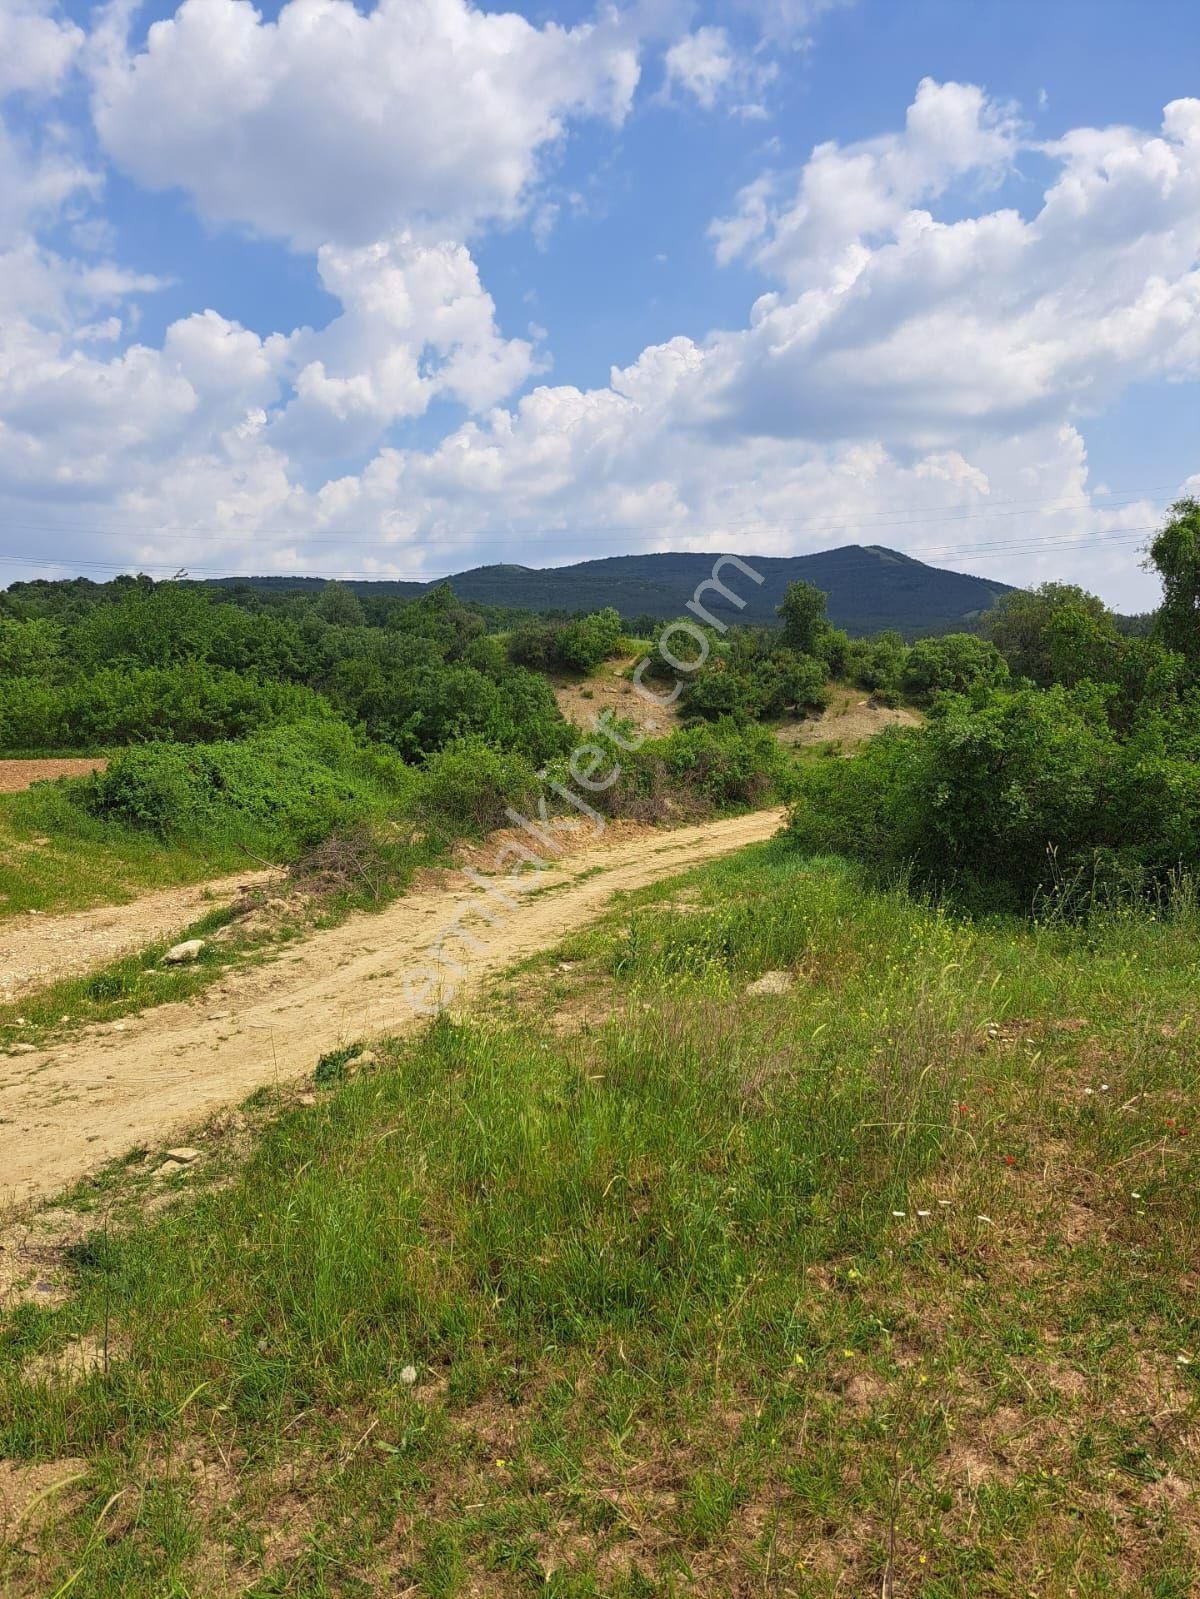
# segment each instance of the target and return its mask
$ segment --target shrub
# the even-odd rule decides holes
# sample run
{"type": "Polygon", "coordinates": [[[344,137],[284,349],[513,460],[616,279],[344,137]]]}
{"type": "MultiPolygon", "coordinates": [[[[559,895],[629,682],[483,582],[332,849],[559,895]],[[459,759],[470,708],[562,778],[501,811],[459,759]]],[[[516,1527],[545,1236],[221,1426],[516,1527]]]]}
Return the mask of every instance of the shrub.
{"type": "Polygon", "coordinates": [[[93,748],[160,740],[188,743],[240,738],[282,721],[332,716],[332,709],[320,694],[299,685],[262,679],[254,674],[219,669],[193,662],[181,666],[100,670],[60,683],[29,675],[0,680],[0,749],[25,749],[70,747],[93,748]]]}
{"type": "Polygon", "coordinates": [[[790,780],[790,761],[770,731],[757,726],[740,726],[728,720],[714,724],[689,726],[676,732],[669,738],[646,745],[640,754],[652,760],[660,757],[673,784],[687,792],[698,794],[711,806],[720,809],[764,803],[772,794],[782,792],[790,780]]]}
{"type": "Polygon", "coordinates": [[[86,813],[176,840],[232,835],[249,846],[285,859],[317,843],[336,828],[349,828],[366,816],[403,803],[412,780],[400,762],[363,747],[348,727],[331,720],[281,726],[246,742],[199,745],[146,745],[121,752],[104,771],[70,785],[86,813]]]}
{"type": "Polygon", "coordinates": [[[850,761],[814,764],[803,771],[788,830],[795,843],[809,853],[844,853],[889,872],[909,872],[922,888],[949,889],[980,907],[1031,909],[1040,894],[1071,878],[1087,883],[1089,894],[1117,879],[1158,882],[1177,869],[1200,870],[1200,771],[1179,731],[1189,714],[1150,717],[1122,744],[1106,720],[1104,695],[1091,684],[1074,692],[1061,687],[995,692],[976,705],[958,696],[943,700],[925,728],[882,735],[850,761]]]}
{"type": "Polygon", "coordinates": [[[961,633],[919,640],[909,648],[900,680],[904,691],[916,698],[926,700],[941,692],[962,693],[979,685],[988,688],[996,687],[1008,678],[1008,666],[995,645],[974,635],[961,633]]]}
{"type": "Polygon", "coordinates": [[[532,622],[514,630],[509,642],[509,657],[514,663],[540,671],[555,667],[586,673],[619,652],[623,639],[623,625],[616,609],[606,608],[599,612],[570,621],[532,622]]]}
{"type": "Polygon", "coordinates": [[[415,813],[431,828],[448,838],[465,833],[479,835],[503,824],[508,807],[523,811],[532,804],[538,790],[538,779],[529,761],[519,753],[499,751],[478,738],[462,738],[429,756],[420,771],[415,813]]]}

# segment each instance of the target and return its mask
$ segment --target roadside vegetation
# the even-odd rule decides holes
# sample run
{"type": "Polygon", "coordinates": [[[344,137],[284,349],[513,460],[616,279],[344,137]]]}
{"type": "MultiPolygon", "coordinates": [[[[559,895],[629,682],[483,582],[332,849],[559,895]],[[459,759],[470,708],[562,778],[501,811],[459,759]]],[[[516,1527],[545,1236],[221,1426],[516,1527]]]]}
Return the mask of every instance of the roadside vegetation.
{"type": "Polygon", "coordinates": [[[974,909],[1031,912],[1043,901],[1078,911],[1097,901],[1154,900],[1200,874],[1200,554],[1200,504],[1182,501],[1152,545],[1150,558],[1163,581],[1165,601],[1146,636],[1126,635],[1099,600],[1074,587],[1055,584],[1005,597],[984,624],[1006,664],[1006,675],[933,696],[923,727],[886,733],[847,762],[812,764],[801,773],[790,833],[798,846],[815,853],[837,852],[865,862],[881,881],[903,877],[920,889],[949,894],[974,909]]]}
{"type": "Polygon", "coordinates": [[[348,1083],[332,1061],[315,1104],[284,1101],[245,1165],[212,1186],[186,1176],[193,1198],[142,1220],[120,1220],[121,1178],[100,1189],[95,1233],[70,1251],[73,1296],[58,1310],[22,1307],[0,1333],[0,1456],[73,1463],[80,1476],[30,1516],[0,1569],[5,1592],[106,1595],[588,1595],[905,1593],[969,1598],[1030,1592],[1188,1596],[1200,1554],[1194,1483],[1200,1332],[1191,1277],[1197,1223],[1195,1001],[1200,928],[1192,901],[1049,923],[969,922],[778,842],[637,894],[553,957],[518,973],[472,1026],[442,1020],[418,1040],[373,1042],[378,1062],[348,1083]]]}
{"type": "MultiPolygon", "coordinates": [[[[417,601],[378,600],[368,613],[352,593],[333,583],[314,595],[246,591],[235,604],[221,591],[127,579],[105,584],[14,584],[0,600],[0,749],[105,751],[107,770],[0,798],[0,914],[65,909],[258,864],[294,865],[352,835],[358,851],[369,834],[378,903],[460,839],[482,834],[535,802],[548,783],[573,784],[567,760],[581,735],[560,713],[547,677],[523,660],[584,674],[625,647],[617,614],[521,624],[502,636],[443,588],[417,601]],[[552,641],[539,654],[529,640],[552,641]]],[[[725,725],[706,734],[652,741],[624,757],[621,784],[602,795],[606,811],[654,819],[746,805],[785,789],[789,766],[754,728],[725,725]]]]}

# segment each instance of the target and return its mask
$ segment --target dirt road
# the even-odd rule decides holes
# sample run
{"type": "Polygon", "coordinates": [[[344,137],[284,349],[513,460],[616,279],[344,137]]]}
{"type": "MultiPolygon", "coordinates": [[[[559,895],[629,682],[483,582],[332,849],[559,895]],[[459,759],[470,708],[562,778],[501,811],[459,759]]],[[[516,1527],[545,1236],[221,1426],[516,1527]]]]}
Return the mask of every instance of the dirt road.
{"type": "Polygon", "coordinates": [[[243,889],[261,886],[279,874],[256,871],[198,884],[152,892],[123,905],[99,907],[67,914],[42,916],[29,913],[0,921],[0,998],[9,1000],[53,982],[85,973],[122,955],[178,933],[207,912],[232,903],[243,889]]]}
{"type": "Polygon", "coordinates": [[[524,894],[503,883],[510,907],[479,886],[410,894],[377,915],[359,915],[294,947],[286,947],[268,964],[230,973],[198,1002],[158,1007],[44,1053],[0,1059],[0,1203],[47,1197],[136,1145],[165,1146],[173,1133],[242,1098],[259,1085],[309,1074],[322,1053],[349,1041],[420,1025],[411,997],[430,990],[429,971],[438,970],[460,1007],[489,975],[548,947],[596,914],[615,891],[631,889],[773,835],[784,815],[777,809],[630,839],[604,840],[540,873],[526,872],[524,894]],[[440,947],[461,970],[437,964],[440,947]],[[446,935],[455,920],[470,938],[446,935]]]}
{"type": "Polygon", "coordinates": [[[0,792],[18,792],[26,789],[36,782],[63,776],[78,776],[106,768],[107,760],[102,757],[81,757],[74,758],[0,759],[0,792]]]}

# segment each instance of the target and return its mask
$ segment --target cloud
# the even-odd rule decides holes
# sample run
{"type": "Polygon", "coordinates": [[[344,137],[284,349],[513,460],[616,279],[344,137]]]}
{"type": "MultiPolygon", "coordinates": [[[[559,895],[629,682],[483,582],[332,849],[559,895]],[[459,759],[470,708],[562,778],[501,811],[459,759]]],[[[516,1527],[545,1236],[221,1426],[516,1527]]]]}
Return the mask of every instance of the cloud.
{"type": "Polygon", "coordinates": [[[51,15],[51,6],[36,0],[5,0],[0,9],[0,99],[13,93],[49,94],[59,86],[80,51],[84,38],[82,31],[70,21],[51,15]]]}
{"type": "Polygon", "coordinates": [[[724,28],[704,26],[684,36],[669,47],[664,58],[667,87],[679,87],[692,94],[704,109],[712,109],[720,92],[728,85],[738,69],[737,58],[724,28]]]}
{"type": "Polygon", "coordinates": [[[343,313],[320,333],[298,332],[289,343],[296,395],[272,430],[274,439],[291,447],[335,455],[365,448],[395,422],[422,414],[435,397],[449,398],[477,412],[495,404],[521,385],[533,371],[532,347],[524,340],[503,338],[496,327],[494,302],[480,284],[477,268],[466,248],[456,243],[422,244],[406,233],[354,250],[327,244],[317,254],[322,285],[343,304],[343,313]]]}
{"type": "MultiPolygon", "coordinates": [[[[701,547],[784,553],[851,541],[894,544],[952,565],[973,565],[970,545],[1026,537],[1029,546],[981,570],[1009,577],[1087,569],[1100,587],[1157,509],[1148,503],[1110,506],[1091,488],[1080,422],[1133,381],[1194,377],[1200,367],[1200,101],[1172,102],[1158,131],[1081,127],[1035,150],[1051,176],[1026,215],[994,198],[1030,146],[1016,115],[973,85],[921,82],[902,127],[869,142],[819,145],[796,173],[763,173],[713,232],[718,254],[763,274],[765,289],[740,325],[654,344],[596,388],[544,383],[525,392],[537,364],[528,341],[507,338],[462,238],[401,223],[369,237],[322,238],[315,269],[341,310],[325,328],[282,330],[264,339],[210,309],[173,323],[160,347],[106,345],[114,315],[128,327],[128,298],[151,286],[111,263],[69,263],[26,240],[1,259],[0,404],[0,512],[16,530],[54,517],[55,547],[98,558],[88,527],[113,531],[100,556],[161,567],[428,574],[497,557],[534,563],[630,549],[701,547]],[[419,444],[394,430],[443,399],[468,411],[437,441],[419,444]]],[[[445,210],[479,219],[525,203],[539,148],[528,144],[507,188],[482,176],[470,203],[448,198],[445,210]]],[[[366,19],[313,0],[313,27],[339,16],[353,38],[366,19]]],[[[322,225],[315,182],[304,228],[322,225]]],[[[283,231],[303,240],[298,207],[283,231]]],[[[510,18],[518,42],[540,32],[510,18]]]]}
{"type": "Polygon", "coordinates": [[[147,188],[183,188],[209,220],[238,224],[314,249],[324,244],[365,245],[405,227],[459,239],[486,223],[510,221],[523,214],[542,164],[576,117],[600,117],[619,124],[629,109],[639,73],[636,41],[615,11],[574,27],[535,26],[518,14],[476,10],[463,0],[384,0],[365,14],[347,0],[291,0],[268,22],[245,0],[185,0],[173,17],[152,25],[140,50],[111,29],[92,66],[96,130],[109,157],[147,188]]]}
{"type": "Polygon", "coordinates": [[[726,103],[737,115],[760,116],[767,114],[755,98],[778,75],[774,62],[739,51],[723,27],[703,26],[677,39],[664,54],[664,96],[685,93],[693,97],[703,110],[712,111],[720,101],[726,103]]]}
{"type": "Polygon", "coordinates": [[[718,259],[725,264],[741,254],[791,284],[821,280],[853,267],[864,242],[893,231],[917,203],[941,196],[954,181],[969,174],[982,181],[994,181],[1010,168],[1018,150],[1019,127],[1010,109],[989,100],[977,85],[938,82],[925,78],[907,112],[904,131],[846,146],[830,142],[816,146],[789,194],[778,177],[766,174],[743,189],[735,215],[712,224],[718,259]]]}

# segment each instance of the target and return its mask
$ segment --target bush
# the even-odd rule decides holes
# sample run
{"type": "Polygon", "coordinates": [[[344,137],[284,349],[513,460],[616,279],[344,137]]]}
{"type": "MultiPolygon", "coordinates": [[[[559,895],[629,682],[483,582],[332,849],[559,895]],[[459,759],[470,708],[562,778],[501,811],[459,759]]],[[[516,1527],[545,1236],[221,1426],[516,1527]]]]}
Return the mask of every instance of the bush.
{"type": "Polygon", "coordinates": [[[882,735],[850,761],[814,765],[804,770],[788,833],[806,853],[844,853],[888,872],[908,872],[921,888],[953,891],[978,907],[1031,909],[1040,894],[1071,879],[1088,885],[1089,894],[1115,880],[1160,881],[1176,869],[1200,870],[1200,768],[1180,744],[1179,719],[1149,718],[1125,744],[1120,742],[1107,721],[1104,695],[1090,685],[1079,690],[1029,688],[992,694],[979,704],[950,696],[923,729],[882,735]]]}
{"type": "Polygon", "coordinates": [[[523,811],[532,805],[538,791],[538,779],[530,763],[520,753],[499,751],[478,738],[463,738],[429,756],[419,774],[415,813],[430,827],[446,838],[465,834],[479,835],[504,824],[508,807],[523,811]]]}
{"type": "Polygon", "coordinates": [[[517,664],[541,671],[557,667],[571,671],[587,673],[619,652],[623,641],[623,627],[619,614],[611,607],[599,612],[567,622],[531,622],[514,631],[509,642],[510,659],[517,664]]]}
{"type": "Polygon", "coordinates": [[[286,859],[318,843],[336,828],[349,828],[366,816],[383,813],[390,805],[402,805],[412,786],[412,778],[399,761],[363,747],[348,728],[333,720],[307,722],[278,728],[243,743],[226,742],[203,745],[146,745],[121,752],[104,771],[68,785],[89,815],[152,832],[165,839],[193,841],[207,837],[235,838],[263,853],[286,859]]]}
{"type": "Polygon", "coordinates": [[[901,677],[903,691],[916,698],[928,701],[936,694],[944,692],[963,693],[975,687],[994,688],[1008,679],[1008,665],[995,645],[974,635],[961,633],[919,640],[908,650],[901,677]]]}
{"type": "Polygon", "coordinates": [[[92,748],[152,741],[205,742],[243,737],[282,721],[312,719],[333,714],[328,702],[313,690],[295,684],[265,680],[254,675],[192,663],[174,667],[101,670],[61,683],[30,675],[0,680],[0,749],[92,748]]]}
{"type": "Polygon", "coordinates": [[[714,808],[723,809],[765,803],[770,796],[783,792],[790,781],[791,763],[770,730],[755,726],[740,726],[728,720],[714,724],[689,726],[676,732],[669,738],[646,745],[639,754],[650,760],[661,759],[673,784],[688,793],[697,794],[714,808]]]}

